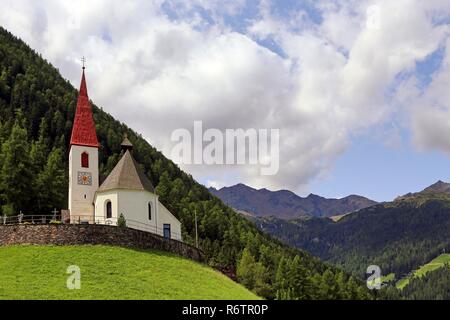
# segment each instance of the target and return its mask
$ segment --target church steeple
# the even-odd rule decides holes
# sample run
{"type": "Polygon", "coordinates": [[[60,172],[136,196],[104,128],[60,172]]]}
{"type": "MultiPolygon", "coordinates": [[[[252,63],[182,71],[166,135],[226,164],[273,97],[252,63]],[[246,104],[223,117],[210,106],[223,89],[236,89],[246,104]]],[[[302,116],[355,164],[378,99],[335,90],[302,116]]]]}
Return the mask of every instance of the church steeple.
{"type": "Polygon", "coordinates": [[[82,76],[80,87],[79,94],[81,96],[89,98],[88,97],[87,88],[85,76],[85,67],[83,67],[82,76]]]}
{"type": "Polygon", "coordinates": [[[71,221],[87,221],[91,223],[94,221],[94,197],[99,185],[98,152],[99,144],[97,139],[92,110],[87,91],[84,63],[83,60],[83,69],[81,83],[77,103],[70,144],[69,159],[69,183],[68,206],[70,211],[71,221]]]}
{"type": "Polygon", "coordinates": [[[95,126],[93,118],[92,110],[87,91],[87,87],[86,83],[84,61],[83,62],[83,67],[82,76],[76,110],[72,132],[71,138],[70,145],[75,145],[97,147],[99,146],[96,134],[95,126]]]}

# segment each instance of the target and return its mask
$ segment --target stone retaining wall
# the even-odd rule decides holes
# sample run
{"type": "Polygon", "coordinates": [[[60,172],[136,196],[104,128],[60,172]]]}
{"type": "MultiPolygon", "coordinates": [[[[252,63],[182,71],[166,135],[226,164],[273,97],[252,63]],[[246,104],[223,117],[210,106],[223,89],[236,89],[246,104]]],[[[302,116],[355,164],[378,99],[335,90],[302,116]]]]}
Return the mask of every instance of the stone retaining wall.
{"type": "Polygon", "coordinates": [[[80,245],[89,244],[96,245],[100,244],[105,245],[115,245],[119,246],[168,251],[199,262],[204,262],[204,256],[201,250],[179,241],[164,238],[158,235],[138,230],[127,228],[119,228],[115,226],[99,225],[53,224],[45,225],[0,225],[0,246],[19,244],[54,245],[80,245]]]}

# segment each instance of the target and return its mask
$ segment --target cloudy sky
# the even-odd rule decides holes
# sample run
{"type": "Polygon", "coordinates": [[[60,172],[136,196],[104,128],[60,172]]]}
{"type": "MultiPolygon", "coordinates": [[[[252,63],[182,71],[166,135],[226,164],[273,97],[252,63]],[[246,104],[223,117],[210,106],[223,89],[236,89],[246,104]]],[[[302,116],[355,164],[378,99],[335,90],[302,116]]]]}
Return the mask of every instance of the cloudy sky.
{"type": "Polygon", "coordinates": [[[78,87],[80,78],[80,57],[86,56],[90,98],[105,110],[140,133],[169,158],[174,144],[169,140],[173,130],[179,128],[193,129],[194,120],[202,120],[204,128],[280,129],[280,170],[276,176],[261,176],[254,166],[182,166],[202,183],[215,186],[231,185],[239,182],[270,189],[290,189],[304,196],[311,192],[330,197],[338,197],[356,193],[378,200],[388,200],[398,195],[423,188],[439,179],[450,181],[450,0],[344,0],[340,1],[284,0],[239,0],[229,1],[207,0],[147,0],[125,1],[98,0],[78,1],[44,0],[1,0],[0,24],[21,38],[58,68],[63,75],[78,87]]]}

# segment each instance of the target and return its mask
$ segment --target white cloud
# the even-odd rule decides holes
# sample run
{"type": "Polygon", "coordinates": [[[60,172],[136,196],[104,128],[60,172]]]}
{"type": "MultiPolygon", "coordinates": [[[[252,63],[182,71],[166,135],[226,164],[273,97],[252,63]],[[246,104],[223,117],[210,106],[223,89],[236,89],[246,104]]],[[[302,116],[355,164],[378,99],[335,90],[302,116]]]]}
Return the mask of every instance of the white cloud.
{"type": "MultiPolygon", "coordinates": [[[[416,146],[422,150],[439,150],[444,152],[450,154],[450,120],[450,39],[444,44],[445,52],[440,70],[434,75],[430,84],[421,92],[417,90],[410,89],[411,95],[413,99],[410,106],[411,112],[411,125],[414,136],[413,137],[416,146]]],[[[410,88],[414,84],[410,84],[410,88]]]]}
{"type": "MultiPolygon", "coordinates": [[[[194,120],[202,120],[206,128],[281,128],[280,173],[272,177],[264,177],[252,166],[221,167],[201,166],[185,168],[197,178],[221,184],[243,182],[257,187],[286,188],[303,191],[313,179],[325,174],[348,145],[349,137],[368,127],[388,120],[414,91],[410,79],[400,80],[398,74],[414,71],[416,62],[424,59],[437,48],[447,36],[447,25],[435,25],[434,20],[443,18],[450,10],[447,1],[400,0],[396,1],[321,1],[316,5],[321,12],[322,24],[313,23],[302,9],[283,18],[272,15],[273,2],[261,1],[259,14],[248,18],[251,22],[246,34],[238,33],[224,21],[224,15],[240,14],[245,6],[245,1],[230,2],[197,0],[165,3],[179,15],[172,21],[161,8],[162,1],[51,1],[3,0],[0,24],[22,38],[52,62],[75,86],[80,82],[79,58],[84,54],[88,60],[88,81],[90,96],[97,104],[147,137],[149,141],[169,156],[171,147],[170,134],[176,128],[192,128],[194,120]],[[372,4],[380,8],[380,27],[376,30],[366,28],[366,10],[372,4]],[[283,52],[282,57],[257,43],[268,38],[274,40],[283,52]],[[205,11],[217,24],[212,24],[204,18],[205,11]],[[195,10],[204,7],[202,14],[195,10]]],[[[450,148],[434,136],[449,132],[450,126],[443,118],[449,111],[447,102],[441,101],[438,109],[434,104],[432,115],[424,105],[414,107],[413,127],[419,144],[430,145],[430,138],[439,147],[450,148]],[[429,135],[430,126],[436,133],[429,135]]],[[[422,99],[429,105],[437,95],[442,97],[449,73],[441,72],[422,99]]]]}

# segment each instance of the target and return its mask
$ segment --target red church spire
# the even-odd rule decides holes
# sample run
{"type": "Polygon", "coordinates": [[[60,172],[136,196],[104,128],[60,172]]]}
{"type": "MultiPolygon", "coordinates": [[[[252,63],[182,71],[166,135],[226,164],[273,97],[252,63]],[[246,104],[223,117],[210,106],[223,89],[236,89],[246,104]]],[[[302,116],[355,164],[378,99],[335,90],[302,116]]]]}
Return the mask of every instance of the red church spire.
{"type": "Polygon", "coordinates": [[[77,145],[95,147],[99,146],[96,134],[91,105],[89,101],[86,83],[85,74],[84,59],[83,62],[83,69],[81,82],[73,126],[71,138],[70,145],[77,145]]]}

